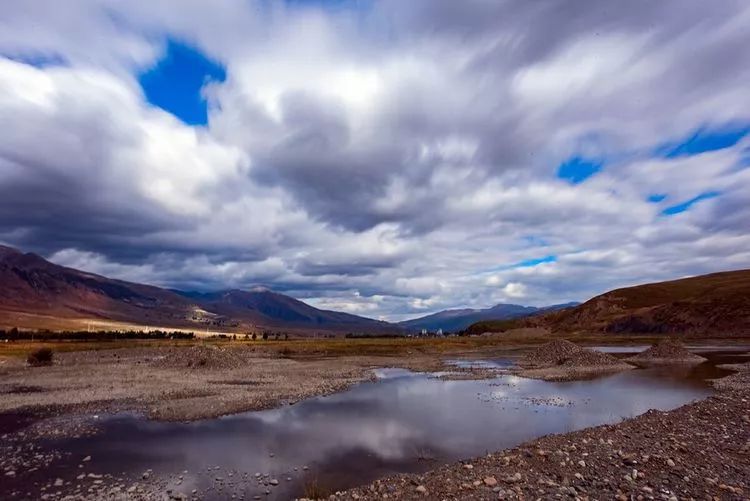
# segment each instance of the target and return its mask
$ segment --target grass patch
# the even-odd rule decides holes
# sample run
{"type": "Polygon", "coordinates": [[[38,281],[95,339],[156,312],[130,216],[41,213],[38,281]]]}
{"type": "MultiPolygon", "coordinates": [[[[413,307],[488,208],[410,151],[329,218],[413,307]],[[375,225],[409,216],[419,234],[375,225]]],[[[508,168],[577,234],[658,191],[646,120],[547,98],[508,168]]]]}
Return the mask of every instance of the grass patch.
{"type": "MultiPolygon", "coordinates": [[[[193,340],[164,340],[70,341],[44,342],[20,341],[0,342],[0,356],[24,358],[32,351],[41,347],[48,347],[56,353],[75,351],[130,348],[183,347],[207,344],[227,348],[252,349],[260,355],[265,354],[272,357],[301,359],[352,356],[406,356],[435,355],[455,353],[490,352],[494,349],[505,350],[540,344],[556,339],[564,339],[583,345],[616,345],[651,344],[664,337],[659,335],[637,335],[577,333],[553,333],[532,329],[519,329],[489,335],[437,338],[359,338],[355,339],[337,338],[300,338],[285,340],[236,340],[213,338],[204,338],[193,340]]],[[[718,335],[713,341],[720,342],[718,335]]],[[[727,342],[737,341],[728,338],[727,342]]]]}
{"type": "Polygon", "coordinates": [[[316,476],[305,478],[303,489],[304,497],[308,499],[318,500],[319,499],[326,499],[333,493],[331,489],[327,488],[321,484],[316,476]]]}

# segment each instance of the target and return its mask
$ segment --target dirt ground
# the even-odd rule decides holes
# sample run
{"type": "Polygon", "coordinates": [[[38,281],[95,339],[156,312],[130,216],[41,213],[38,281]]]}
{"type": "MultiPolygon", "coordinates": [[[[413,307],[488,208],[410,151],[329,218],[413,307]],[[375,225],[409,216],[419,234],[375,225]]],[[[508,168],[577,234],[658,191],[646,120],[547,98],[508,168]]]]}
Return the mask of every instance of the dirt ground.
{"type": "Polygon", "coordinates": [[[396,366],[417,370],[437,370],[443,368],[438,358],[429,356],[416,356],[408,358],[353,356],[297,360],[255,351],[247,347],[227,348],[212,345],[169,348],[134,348],[58,353],[52,366],[28,367],[21,358],[7,358],[0,362],[0,413],[25,411],[45,416],[75,413],[100,413],[121,410],[134,410],[160,420],[193,420],[252,410],[263,409],[294,402],[313,396],[337,392],[356,383],[373,377],[372,369],[377,367],[396,366]]]}

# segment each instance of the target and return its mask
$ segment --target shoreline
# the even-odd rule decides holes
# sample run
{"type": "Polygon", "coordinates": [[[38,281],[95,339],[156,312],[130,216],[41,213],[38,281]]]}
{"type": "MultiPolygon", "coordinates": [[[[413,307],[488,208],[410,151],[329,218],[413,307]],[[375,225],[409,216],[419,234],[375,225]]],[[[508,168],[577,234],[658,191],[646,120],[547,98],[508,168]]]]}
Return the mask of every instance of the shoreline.
{"type": "Polygon", "coordinates": [[[710,382],[717,392],[713,395],[669,411],[651,411],[615,424],[597,426],[567,433],[547,435],[501,451],[440,467],[423,474],[399,474],[380,479],[370,484],[334,494],[335,499],[353,500],[396,499],[534,499],[557,498],[630,500],[635,499],[747,499],[750,494],[750,363],[732,365],[736,373],[710,382]]]}

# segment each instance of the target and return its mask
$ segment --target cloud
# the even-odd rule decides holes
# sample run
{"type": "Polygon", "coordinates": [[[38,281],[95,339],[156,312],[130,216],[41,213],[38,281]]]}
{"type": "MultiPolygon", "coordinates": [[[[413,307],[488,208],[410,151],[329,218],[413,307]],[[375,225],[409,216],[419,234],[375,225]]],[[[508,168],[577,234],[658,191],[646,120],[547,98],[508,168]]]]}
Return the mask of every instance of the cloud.
{"type": "Polygon", "coordinates": [[[709,6],[700,1],[630,2],[505,2],[429,0],[342,3],[338,8],[244,0],[115,2],[87,0],[64,6],[50,1],[16,3],[0,12],[0,114],[11,124],[0,138],[0,239],[65,264],[121,278],[186,289],[267,286],[324,306],[394,320],[447,307],[484,306],[507,301],[539,305],[584,299],[614,287],[724,269],[748,267],[749,112],[737,103],[748,102],[750,7],[737,0],[709,6]],[[138,77],[157,66],[170,44],[191,48],[187,60],[212,61],[226,73],[217,81],[193,82],[194,103],[209,103],[198,127],[185,123],[180,102],[149,99],[138,77]]]}

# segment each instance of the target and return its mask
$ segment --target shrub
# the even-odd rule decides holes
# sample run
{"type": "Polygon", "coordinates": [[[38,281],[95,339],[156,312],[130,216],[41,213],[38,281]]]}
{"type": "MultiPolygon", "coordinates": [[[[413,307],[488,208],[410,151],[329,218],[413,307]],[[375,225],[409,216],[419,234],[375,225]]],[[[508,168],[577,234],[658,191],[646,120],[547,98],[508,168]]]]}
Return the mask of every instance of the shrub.
{"type": "Polygon", "coordinates": [[[51,365],[53,361],[53,351],[48,348],[40,348],[30,353],[27,357],[27,363],[31,366],[36,366],[51,365]]]}

